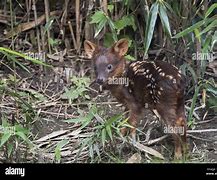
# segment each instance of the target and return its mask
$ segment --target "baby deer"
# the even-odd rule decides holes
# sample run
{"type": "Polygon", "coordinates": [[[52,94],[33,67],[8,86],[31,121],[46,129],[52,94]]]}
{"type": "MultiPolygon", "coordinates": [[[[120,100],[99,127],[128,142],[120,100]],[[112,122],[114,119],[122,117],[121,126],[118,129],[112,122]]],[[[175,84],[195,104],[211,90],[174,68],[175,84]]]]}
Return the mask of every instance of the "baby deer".
{"type": "MultiPolygon", "coordinates": [[[[167,128],[167,132],[172,134],[175,146],[175,151],[174,155],[176,159],[180,159],[185,152],[186,146],[186,120],[184,108],[184,88],[185,84],[184,77],[176,67],[162,61],[139,61],[127,62],[124,57],[128,50],[128,39],[121,39],[110,48],[101,47],[87,40],[84,43],[84,47],[86,54],[94,61],[94,68],[96,75],[96,81],[101,87],[110,91],[115,98],[129,110],[129,122],[134,128],[131,129],[131,134],[135,139],[136,127],[137,123],[142,113],[142,109],[144,108],[147,102],[149,108],[160,118],[165,122],[167,128]]],[[[122,132],[124,135],[127,129],[123,129],[122,132]]]]}

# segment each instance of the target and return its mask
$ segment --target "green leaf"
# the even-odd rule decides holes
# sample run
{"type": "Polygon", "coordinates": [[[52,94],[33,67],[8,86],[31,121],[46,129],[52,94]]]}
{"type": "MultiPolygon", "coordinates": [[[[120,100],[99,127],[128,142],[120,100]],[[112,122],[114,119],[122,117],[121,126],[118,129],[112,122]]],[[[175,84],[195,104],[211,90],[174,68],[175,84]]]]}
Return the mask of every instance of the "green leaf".
{"type": "Polygon", "coordinates": [[[125,57],[127,60],[134,61],[136,60],[136,58],[130,55],[126,55],[125,57]]]}
{"type": "Polygon", "coordinates": [[[96,11],[93,16],[91,16],[92,21],[91,19],[90,24],[96,23],[95,24],[99,23],[103,20],[105,19],[105,15],[103,11],[96,11]]]}
{"type": "Polygon", "coordinates": [[[111,140],[113,141],[112,133],[111,128],[111,126],[107,125],[106,128],[106,130],[111,140]]]}
{"type": "Polygon", "coordinates": [[[11,136],[11,133],[6,133],[2,136],[1,141],[0,147],[2,147],[8,140],[11,136]]]}
{"type": "Polygon", "coordinates": [[[211,18],[208,18],[200,21],[191,26],[180,32],[171,38],[179,38],[184,36],[195,30],[197,28],[199,28],[203,25],[209,24],[211,22],[215,21],[215,17],[211,18]]]}
{"type": "Polygon", "coordinates": [[[19,131],[20,132],[16,132],[15,134],[23,139],[24,141],[28,142],[28,138],[27,137],[23,132],[19,131]]]}
{"type": "Polygon", "coordinates": [[[189,114],[188,117],[188,121],[191,121],[192,119],[193,114],[195,106],[197,99],[197,95],[198,97],[199,90],[201,86],[201,85],[197,86],[196,86],[194,95],[192,101],[189,114]]]}
{"type": "Polygon", "coordinates": [[[102,30],[105,26],[107,22],[106,16],[105,19],[104,19],[101,21],[100,22],[96,28],[96,31],[94,37],[97,37],[98,35],[102,30]]]}
{"type": "Polygon", "coordinates": [[[122,115],[116,115],[107,120],[106,125],[107,127],[107,125],[110,126],[112,125],[112,123],[122,118],[122,115]]]}
{"type": "Polygon", "coordinates": [[[151,43],[151,42],[153,35],[154,29],[156,22],[158,11],[158,3],[154,3],[151,7],[148,19],[148,24],[146,24],[145,42],[144,47],[144,51],[146,55],[147,53],[147,52],[151,43]]]}
{"type": "Polygon", "coordinates": [[[205,33],[211,30],[212,28],[217,27],[217,19],[216,19],[212,22],[204,29],[197,35],[200,36],[205,33]]]}
{"type": "Polygon", "coordinates": [[[217,3],[215,3],[211,5],[205,14],[205,18],[206,18],[212,13],[215,8],[217,8],[217,3]]]}
{"type": "Polygon", "coordinates": [[[131,15],[126,15],[128,16],[124,16],[119,20],[114,23],[115,27],[117,30],[117,34],[119,34],[121,30],[128,26],[131,26],[133,29],[135,31],[137,27],[136,28],[134,17],[131,15]]]}
{"type": "Polygon", "coordinates": [[[114,43],[113,36],[112,38],[112,33],[106,33],[104,37],[104,44],[103,45],[108,48],[112,46],[114,43]]]}
{"type": "Polygon", "coordinates": [[[45,32],[44,30],[44,36],[45,34],[48,30],[50,30],[55,18],[54,16],[51,16],[46,24],[45,24],[44,28],[45,32]]]}
{"type": "Polygon", "coordinates": [[[112,14],[112,12],[114,9],[114,5],[110,4],[112,5],[108,5],[108,9],[112,14]]]}
{"type": "Polygon", "coordinates": [[[92,21],[91,19],[90,24],[97,24],[96,29],[96,31],[94,37],[96,37],[102,30],[105,26],[107,22],[107,18],[104,12],[102,11],[99,11],[95,12],[93,16],[91,17],[92,21]]]}
{"type": "Polygon", "coordinates": [[[62,148],[69,143],[69,140],[68,139],[64,139],[59,142],[58,143],[56,147],[57,148],[61,149],[62,148]]]}
{"type": "Polygon", "coordinates": [[[113,39],[115,42],[119,40],[118,39],[117,34],[115,30],[115,26],[112,20],[108,17],[107,16],[108,23],[110,28],[112,32],[112,35],[113,39]]]}
{"type": "Polygon", "coordinates": [[[13,144],[9,144],[7,145],[7,149],[8,159],[11,155],[13,150],[13,144]]]}
{"type": "Polygon", "coordinates": [[[190,72],[193,78],[195,84],[196,82],[197,84],[197,76],[193,68],[189,65],[187,65],[187,68],[190,72]]]}
{"type": "Polygon", "coordinates": [[[175,38],[179,38],[184,36],[195,30],[195,29],[200,27],[206,22],[203,20],[200,21],[191,26],[180,32],[174,36],[172,37],[175,38]]]}
{"type": "Polygon", "coordinates": [[[69,141],[68,139],[65,139],[59,142],[58,143],[55,149],[55,157],[57,161],[60,161],[61,159],[61,148],[63,148],[67,143],[68,145],[69,141]]]}
{"type": "Polygon", "coordinates": [[[14,54],[13,55],[21,57],[25,59],[26,60],[28,60],[36,64],[42,65],[50,67],[52,66],[45,63],[41,60],[38,60],[34,58],[28,56],[19,52],[14,51],[10,49],[2,47],[0,47],[0,52],[6,52],[10,54],[14,54]]]}
{"type": "Polygon", "coordinates": [[[210,48],[212,38],[211,40],[211,36],[207,36],[209,37],[206,37],[206,39],[204,43],[201,45],[203,46],[202,49],[203,47],[202,52],[204,53],[208,53],[209,48],[210,48]]]}
{"type": "Polygon", "coordinates": [[[199,29],[197,28],[194,29],[195,37],[198,38],[198,39],[201,44],[201,39],[199,29]]]}
{"type": "Polygon", "coordinates": [[[160,18],[163,26],[164,31],[168,34],[166,35],[170,35],[168,36],[171,37],[171,30],[168,16],[166,12],[166,9],[163,4],[160,4],[159,11],[160,18]]]}
{"type": "Polygon", "coordinates": [[[25,66],[17,60],[14,56],[7,53],[3,51],[0,51],[5,55],[6,55],[8,59],[10,59],[16,63],[18,65],[24,70],[29,73],[30,73],[30,72],[26,66],[25,66]]]}

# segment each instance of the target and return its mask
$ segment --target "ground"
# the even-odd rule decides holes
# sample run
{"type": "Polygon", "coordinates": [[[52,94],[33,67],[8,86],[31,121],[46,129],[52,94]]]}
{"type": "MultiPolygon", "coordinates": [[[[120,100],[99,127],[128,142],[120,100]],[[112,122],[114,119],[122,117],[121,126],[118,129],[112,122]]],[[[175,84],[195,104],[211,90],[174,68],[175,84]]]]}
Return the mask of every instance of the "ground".
{"type": "MultiPolygon", "coordinates": [[[[32,103],[34,110],[37,115],[29,127],[32,133],[31,139],[34,144],[34,148],[29,149],[28,145],[21,144],[16,148],[16,152],[10,160],[5,157],[3,152],[1,152],[1,161],[6,162],[10,161],[15,162],[30,162],[39,163],[43,162],[47,163],[52,162],[72,163],[77,162],[81,163],[100,162],[112,163],[127,162],[141,163],[156,162],[173,162],[173,145],[172,140],[169,136],[155,142],[151,141],[164,136],[163,129],[163,124],[157,120],[157,119],[147,108],[144,113],[144,117],[139,124],[137,136],[138,145],[132,144],[128,138],[123,139],[116,134],[113,134],[113,140],[107,139],[104,147],[102,146],[101,137],[94,139],[94,142],[89,141],[83,146],[80,144],[97,133],[96,128],[100,121],[124,112],[122,107],[116,101],[109,92],[105,91],[100,95],[97,91],[98,87],[94,84],[89,85],[87,93],[90,97],[90,101],[82,96],[77,98],[70,104],[68,100],[60,97],[64,92],[64,87],[70,88],[72,84],[69,80],[68,82],[65,74],[59,72],[64,72],[65,67],[56,67],[56,70],[52,69],[47,69],[45,74],[41,73],[41,70],[34,66],[31,66],[32,72],[31,76],[20,69],[17,72],[20,77],[18,84],[18,90],[30,92],[32,90],[44,95],[46,99],[42,100],[38,103],[32,103]],[[95,116],[85,128],[81,129],[82,123],[68,123],[63,120],[74,118],[78,118],[80,110],[84,114],[88,114],[92,103],[96,104],[98,109],[102,111],[97,119],[95,116]],[[66,138],[69,141],[61,149],[61,157],[57,162],[57,144],[66,138]],[[160,158],[162,154],[164,159],[160,158]]],[[[189,156],[185,160],[179,162],[217,162],[217,116],[212,112],[208,112],[203,120],[204,112],[203,108],[199,113],[200,119],[196,120],[188,129],[189,156]]],[[[13,104],[6,104],[13,101],[8,97],[4,97],[1,106],[1,112],[7,115],[9,119],[16,112],[13,104]]],[[[72,70],[74,76],[78,76],[82,74],[93,79],[89,71],[90,63],[83,61],[76,72],[73,65],[72,70]]],[[[2,78],[8,78],[10,70],[5,67],[1,66],[1,74],[2,78]]]]}

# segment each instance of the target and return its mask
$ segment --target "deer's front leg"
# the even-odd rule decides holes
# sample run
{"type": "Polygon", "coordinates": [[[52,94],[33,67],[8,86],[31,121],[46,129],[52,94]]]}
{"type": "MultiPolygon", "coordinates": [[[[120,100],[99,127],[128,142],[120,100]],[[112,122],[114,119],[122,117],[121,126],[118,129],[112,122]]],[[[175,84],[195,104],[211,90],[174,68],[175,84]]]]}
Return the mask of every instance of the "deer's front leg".
{"type": "MultiPolygon", "coordinates": [[[[133,139],[135,139],[136,135],[136,131],[137,123],[141,114],[142,109],[139,103],[137,102],[136,101],[133,95],[129,93],[127,88],[126,87],[124,87],[119,88],[115,88],[115,92],[114,90],[112,93],[117,99],[120,102],[126,107],[126,110],[129,110],[129,118],[128,120],[129,124],[133,127],[130,129],[130,133],[133,139]]],[[[125,127],[121,129],[121,133],[124,137],[127,133],[127,127],[125,127]]]]}

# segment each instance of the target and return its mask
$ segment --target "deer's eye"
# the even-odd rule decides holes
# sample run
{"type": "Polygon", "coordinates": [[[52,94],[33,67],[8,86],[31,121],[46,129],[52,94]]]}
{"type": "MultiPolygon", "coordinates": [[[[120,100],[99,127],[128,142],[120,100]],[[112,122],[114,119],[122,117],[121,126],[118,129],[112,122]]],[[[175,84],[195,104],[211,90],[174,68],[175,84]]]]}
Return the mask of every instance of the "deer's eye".
{"type": "Polygon", "coordinates": [[[112,64],[109,64],[107,67],[108,71],[111,71],[113,67],[112,64]]]}

